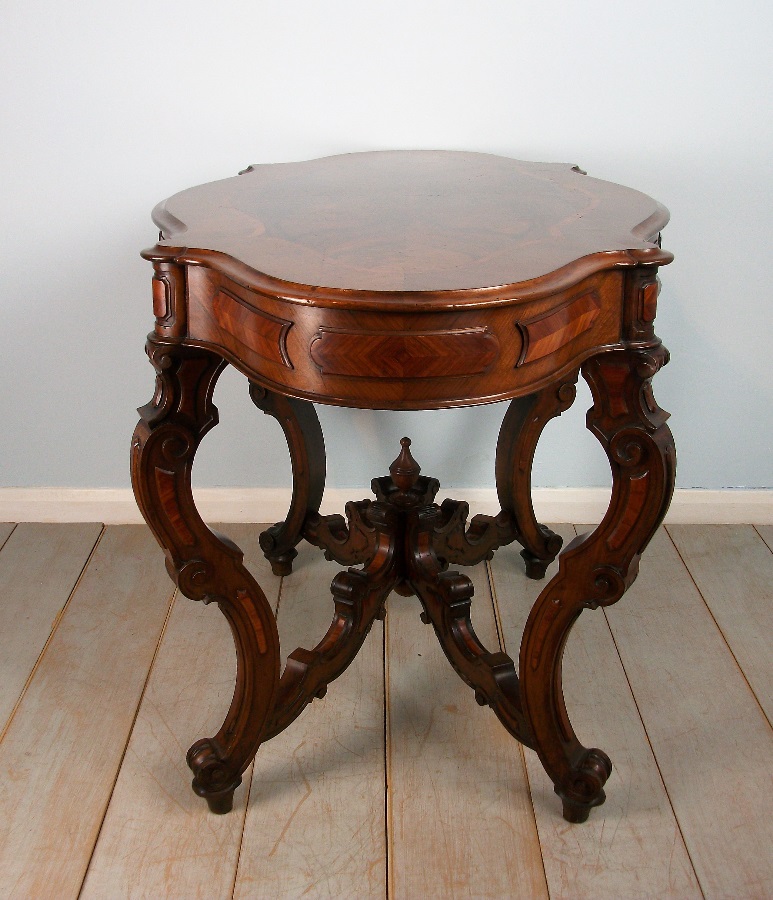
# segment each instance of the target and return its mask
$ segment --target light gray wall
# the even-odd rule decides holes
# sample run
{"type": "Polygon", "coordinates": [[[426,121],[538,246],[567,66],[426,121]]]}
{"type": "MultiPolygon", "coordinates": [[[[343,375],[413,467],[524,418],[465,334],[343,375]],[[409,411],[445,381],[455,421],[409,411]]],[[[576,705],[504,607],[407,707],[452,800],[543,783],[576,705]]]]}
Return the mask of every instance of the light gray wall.
{"type": "MultiPolygon", "coordinates": [[[[773,223],[772,4],[746,0],[634,4],[613,0],[571,3],[500,0],[394,0],[387,4],[357,0],[185,1],[113,3],[6,0],[0,8],[0,92],[2,107],[2,241],[0,245],[0,336],[3,366],[0,405],[0,486],[125,486],[134,408],[152,395],[152,373],[141,348],[151,326],[150,267],[137,253],[156,238],[148,213],[158,200],[190,185],[229,176],[250,163],[295,160],[348,151],[406,147],[480,150],[534,160],[578,162],[593,175],[637,187],[664,202],[673,213],[663,241],[677,261],[665,270],[657,327],[674,357],[654,383],[660,404],[673,413],[681,487],[772,486],[771,289],[767,268],[773,223]]],[[[403,432],[412,435],[422,467],[449,486],[490,486],[496,433],[504,408],[500,406],[419,415],[322,409],[329,447],[329,484],[366,489],[371,476],[385,470],[403,432]]],[[[202,446],[196,477],[198,485],[284,485],[289,469],[279,426],[250,407],[242,378],[227,372],[216,395],[222,422],[202,446]]],[[[542,486],[591,486],[608,482],[606,458],[582,425],[589,397],[584,389],[571,413],[549,427],[538,453],[535,482],[542,486]]]]}

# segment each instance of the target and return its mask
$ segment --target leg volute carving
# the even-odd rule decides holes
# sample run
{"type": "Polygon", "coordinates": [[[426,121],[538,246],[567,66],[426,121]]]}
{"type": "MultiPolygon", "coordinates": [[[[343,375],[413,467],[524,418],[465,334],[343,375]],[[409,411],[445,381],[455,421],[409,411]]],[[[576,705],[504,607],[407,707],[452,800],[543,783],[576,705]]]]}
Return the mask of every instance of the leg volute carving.
{"type": "Polygon", "coordinates": [[[224,812],[231,808],[233,793],[258,748],[266,722],[273,711],[279,680],[279,641],[273,614],[263,592],[242,563],[243,554],[235,544],[207,528],[195,508],[191,487],[191,470],[196,449],[204,436],[217,422],[217,412],[211,397],[225,361],[208,351],[149,338],[148,353],[157,373],[156,392],[151,402],[144,407],[132,443],[132,480],[137,502],[147,522],[165,552],[168,571],[182,593],[194,600],[216,602],[230,624],[237,652],[237,682],[231,706],[222,727],[214,737],[200,740],[189,750],[188,761],[194,773],[193,789],[208,800],[213,811],[224,812]]]}
{"type": "Polygon", "coordinates": [[[266,730],[266,740],[283,731],[315,697],[325,697],[328,684],[343,674],[356,656],[376,619],[384,617],[386,599],[399,578],[395,567],[396,523],[391,511],[382,504],[374,503],[369,506],[368,515],[375,537],[373,551],[366,565],[359,569],[350,569],[337,575],[330,586],[334,601],[334,617],[326,634],[313,650],[299,648],[290,653],[280,684],[275,712],[266,730]]]}
{"type": "Polygon", "coordinates": [[[469,514],[469,506],[466,502],[447,499],[440,505],[440,514],[434,528],[432,541],[435,552],[442,564],[473,566],[483,561],[492,559],[496,549],[517,540],[518,534],[512,514],[502,510],[497,516],[475,515],[467,527],[467,518],[469,514]]]}
{"type": "Polygon", "coordinates": [[[409,584],[422,603],[422,621],[431,625],[448,660],[459,675],[474,690],[477,703],[491,707],[507,730],[521,742],[532,746],[530,729],[522,711],[519,683],[513,660],[502,651],[490,652],[477,637],[471,621],[471,603],[474,591],[472,581],[462,573],[443,571],[448,563],[439,559],[433,546],[437,526],[442,514],[437,505],[418,507],[406,517],[406,552],[409,584]]]}
{"type": "Polygon", "coordinates": [[[368,519],[368,512],[372,502],[368,499],[361,501],[350,501],[345,505],[346,519],[339,515],[321,516],[315,513],[307,517],[304,532],[305,539],[314,545],[324,549],[326,558],[344,565],[366,564],[374,555],[377,543],[375,529],[368,519]]]}
{"type": "Polygon", "coordinates": [[[535,747],[564,804],[564,816],[570,821],[584,821],[590,809],[604,801],[603,785],[611,772],[611,762],[601,750],[584,748],[575,736],[566,711],[561,684],[562,651],[574,623],[583,609],[609,605],[620,599],[637,575],[639,558],[666,513],[674,486],[675,454],[672,436],[665,422],[668,416],[655,402],[649,380],[667,360],[666,350],[660,346],[644,350],[613,350],[598,355],[584,363],[583,374],[591,388],[595,404],[587,415],[588,428],[598,437],[608,456],[613,476],[612,498],[605,518],[593,533],[575,538],[560,556],[559,570],[535,603],[525,628],[520,655],[520,677],[524,710],[534,735],[535,747]]]}
{"type": "Polygon", "coordinates": [[[536,520],[531,497],[531,477],[533,460],[539,438],[548,422],[568,409],[575,399],[578,372],[574,371],[561,382],[550,386],[537,393],[512,400],[500,428],[495,465],[497,490],[502,510],[511,517],[516,538],[524,546],[521,555],[525,562],[527,576],[534,579],[543,579],[547,568],[561,550],[562,538],[536,520]]]}

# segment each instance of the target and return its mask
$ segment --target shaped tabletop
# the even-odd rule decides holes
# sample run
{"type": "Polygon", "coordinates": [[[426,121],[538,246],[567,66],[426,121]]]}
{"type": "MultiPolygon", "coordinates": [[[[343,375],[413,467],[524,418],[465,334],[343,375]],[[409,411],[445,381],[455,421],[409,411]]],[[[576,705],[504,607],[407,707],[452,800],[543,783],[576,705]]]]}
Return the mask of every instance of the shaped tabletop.
{"type": "Polygon", "coordinates": [[[657,235],[668,220],[668,210],[648,196],[628,188],[591,178],[570,165],[529,163],[487,154],[444,151],[383,151],[341,155],[304,162],[252,166],[242,175],[185,190],[157,206],[152,217],[163,233],[155,252],[219,267],[218,260],[278,285],[366,292],[462,292],[539,282],[582,268],[582,274],[637,262],[668,263],[672,257],[656,246],[657,235]]]}

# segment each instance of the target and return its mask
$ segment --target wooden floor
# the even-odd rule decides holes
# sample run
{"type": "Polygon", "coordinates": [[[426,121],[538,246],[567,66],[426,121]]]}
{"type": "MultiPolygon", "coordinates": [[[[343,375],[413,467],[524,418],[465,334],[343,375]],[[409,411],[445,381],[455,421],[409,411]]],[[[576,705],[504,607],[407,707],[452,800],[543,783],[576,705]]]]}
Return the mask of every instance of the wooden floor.
{"type": "MultiPolygon", "coordinates": [[[[21,524],[0,526],[0,773],[0,896],[27,898],[205,897],[482,898],[773,897],[773,526],[676,526],[660,531],[645,555],[638,580],[618,606],[582,615],[566,650],[566,701],[581,740],[607,751],[615,764],[604,805],[583,825],[568,825],[536,756],[516,743],[451,670],[413,600],[392,595],[386,622],[377,624],[353,667],[284,734],[262,747],[228,816],[213,816],[192,792],[184,752],[196,738],[214,733],[227,709],[233,685],[235,651],[219,610],[176,597],[158,549],[145,527],[21,524]]],[[[311,547],[302,548],[292,577],[274,579],[258,549],[259,526],[221,526],[244,548],[252,570],[276,606],[284,650],[315,644],[330,622],[329,581],[338,569],[311,547]]],[[[489,565],[474,570],[476,630],[491,649],[500,644],[516,657],[521,629],[540,584],[525,579],[516,547],[507,547],[489,565]]]]}

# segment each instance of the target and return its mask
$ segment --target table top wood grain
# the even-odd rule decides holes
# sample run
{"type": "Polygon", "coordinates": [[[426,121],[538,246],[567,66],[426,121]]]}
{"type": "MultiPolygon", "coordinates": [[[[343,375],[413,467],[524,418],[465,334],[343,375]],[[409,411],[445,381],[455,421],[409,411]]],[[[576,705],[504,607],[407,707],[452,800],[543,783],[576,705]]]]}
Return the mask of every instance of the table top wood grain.
{"type": "Polygon", "coordinates": [[[668,263],[672,257],[656,245],[658,233],[668,220],[668,211],[655,200],[635,190],[586,176],[575,165],[548,163],[529,163],[482,153],[422,150],[352,153],[303,162],[251,166],[242,175],[184,190],[158,205],[153,216],[163,235],[152,256],[174,255],[215,267],[220,263],[239,267],[243,278],[305,288],[359,293],[376,299],[390,293],[420,293],[441,303],[452,292],[477,292],[468,302],[483,301],[493,288],[554,282],[569,268],[573,276],[642,262],[668,263]]]}

